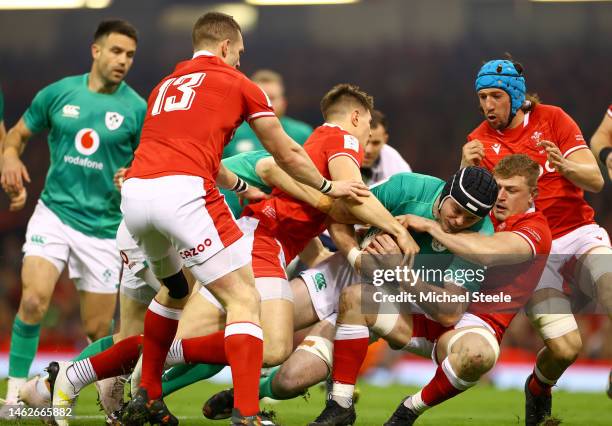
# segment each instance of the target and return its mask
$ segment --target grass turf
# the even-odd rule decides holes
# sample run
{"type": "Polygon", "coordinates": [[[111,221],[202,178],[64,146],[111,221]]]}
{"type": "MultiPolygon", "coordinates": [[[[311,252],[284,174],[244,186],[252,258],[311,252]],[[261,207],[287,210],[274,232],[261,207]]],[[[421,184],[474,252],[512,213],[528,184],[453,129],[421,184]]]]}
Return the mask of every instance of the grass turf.
{"type": "MultiPolygon", "coordinates": [[[[494,425],[498,426],[524,424],[523,405],[523,393],[518,391],[500,391],[486,385],[480,385],[428,411],[417,421],[417,425],[494,425]]],[[[562,421],[562,425],[612,425],[612,402],[603,394],[570,393],[562,391],[554,392],[553,415],[562,421]]],[[[403,397],[414,392],[416,388],[393,386],[383,388],[360,384],[361,397],[356,407],[358,416],[356,425],[381,425],[392,413],[403,397]]],[[[200,383],[184,389],[168,397],[166,401],[172,412],[179,417],[181,425],[229,425],[229,421],[209,421],[201,415],[201,404],[211,395],[226,386],[207,383],[200,383]]],[[[302,398],[270,404],[263,404],[264,408],[272,408],[276,413],[278,422],[284,426],[304,425],[313,420],[322,410],[324,402],[324,391],[317,387],[312,387],[308,400],[302,398]]],[[[103,425],[103,417],[96,403],[95,386],[89,386],[83,392],[79,399],[75,412],[79,416],[70,422],[74,425],[103,425]]],[[[23,420],[19,422],[0,422],[0,424],[10,424],[37,425],[41,423],[36,420],[23,420]]],[[[4,396],[6,389],[6,380],[0,383],[0,394],[4,396]]]]}

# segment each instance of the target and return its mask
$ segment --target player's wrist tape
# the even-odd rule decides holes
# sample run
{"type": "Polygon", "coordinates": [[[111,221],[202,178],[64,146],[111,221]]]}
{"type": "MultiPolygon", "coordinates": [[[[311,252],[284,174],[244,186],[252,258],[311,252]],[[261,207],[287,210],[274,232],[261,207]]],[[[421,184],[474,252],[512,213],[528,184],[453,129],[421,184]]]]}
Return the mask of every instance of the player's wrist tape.
{"type": "Polygon", "coordinates": [[[355,265],[357,258],[361,255],[361,251],[357,247],[353,247],[349,252],[347,255],[347,259],[352,268],[355,269],[355,265]]]}
{"type": "Polygon", "coordinates": [[[248,184],[244,180],[239,177],[238,177],[236,182],[234,186],[232,187],[231,191],[235,192],[239,194],[245,192],[249,188],[248,184]]]}
{"type": "Polygon", "coordinates": [[[599,151],[599,158],[602,164],[606,165],[607,159],[610,153],[612,153],[612,148],[610,147],[606,147],[599,151]]]}
{"type": "Polygon", "coordinates": [[[330,192],[332,188],[332,183],[328,180],[324,178],[323,182],[318,190],[324,194],[326,194],[330,192]]]}

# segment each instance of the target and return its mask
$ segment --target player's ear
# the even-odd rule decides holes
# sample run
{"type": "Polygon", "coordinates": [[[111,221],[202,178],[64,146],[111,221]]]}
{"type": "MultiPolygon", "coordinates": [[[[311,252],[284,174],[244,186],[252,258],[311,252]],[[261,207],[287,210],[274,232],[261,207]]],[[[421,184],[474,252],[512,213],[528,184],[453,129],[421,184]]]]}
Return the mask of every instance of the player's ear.
{"type": "Polygon", "coordinates": [[[536,186],[531,192],[530,203],[533,204],[538,195],[538,190],[536,186]]]}
{"type": "Polygon", "coordinates": [[[230,39],[226,39],[221,42],[221,53],[223,58],[227,57],[229,53],[230,39]]]}
{"type": "Polygon", "coordinates": [[[95,43],[94,42],[91,46],[91,49],[92,59],[96,60],[97,59],[98,59],[101,53],[101,47],[99,44],[95,43]]]}
{"type": "Polygon", "coordinates": [[[351,124],[356,127],[358,126],[360,118],[359,110],[357,109],[356,109],[352,111],[351,116],[351,124]]]}

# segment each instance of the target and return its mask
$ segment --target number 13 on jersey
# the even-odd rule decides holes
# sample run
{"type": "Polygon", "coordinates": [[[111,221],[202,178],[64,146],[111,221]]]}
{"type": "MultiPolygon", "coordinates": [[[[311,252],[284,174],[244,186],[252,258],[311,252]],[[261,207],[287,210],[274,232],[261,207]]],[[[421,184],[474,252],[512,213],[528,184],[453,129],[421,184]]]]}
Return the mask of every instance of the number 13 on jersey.
{"type": "Polygon", "coordinates": [[[182,110],[189,110],[193,102],[196,93],[194,89],[201,85],[207,73],[197,72],[166,80],[159,88],[158,94],[151,111],[152,116],[160,114],[162,110],[168,112],[182,110]],[[177,86],[177,90],[181,92],[180,97],[176,96],[170,96],[166,97],[169,86],[177,86]]]}

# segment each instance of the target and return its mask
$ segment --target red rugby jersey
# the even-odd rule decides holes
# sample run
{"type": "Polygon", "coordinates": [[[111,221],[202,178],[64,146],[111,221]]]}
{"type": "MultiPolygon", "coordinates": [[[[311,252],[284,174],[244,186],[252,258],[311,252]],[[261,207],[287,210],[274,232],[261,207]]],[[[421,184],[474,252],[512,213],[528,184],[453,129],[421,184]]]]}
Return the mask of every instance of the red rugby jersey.
{"type": "Polygon", "coordinates": [[[149,97],[147,113],[143,127],[139,146],[136,151],[134,161],[126,177],[152,178],[170,175],[188,175],[204,177],[207,191],[214,187],[224,146],[230,141],[236,128],[245,120],[251,120],[261,117],[275,115],[270,102],[265,93],[238,70],[226,64],[219,58],[205,51],[199,51],[192,59],[178,63],[173,73],[163,79],[155,88],[149,97]]]}
{"type": "Polygon", "coordinates": [[[513,232],[523,238],[530,246],[534,257],[530,260],[519,264],[497,266],[488,269],[485,280],[481,288],[483,293],[490,294],[498,294],[502,292],[512,297],[512,303],[479,302],[470,304],[469,311],[480,317],[495,329],[497,336],[500,341],[503,333],[519,310],[527,303],[539,281],[552,245],[552,235],[545,216],[539,210],[511,216],[505,222],[499,222],[490,214],[495,227],[495,232],[513,232]]]}
{"type": "MultiPolygon", "coordinates": [[[[327,216],[313,207],[301,201],[296,200],[278,189],[274,189],[272,193],[273,197],[254,204],[247,205],[242,215],[254,216],[281,242],[287,261],[299,254],[310,240],[321,233],[326,227],[325,221],[327,216]]],[[[329,123],[326,123],[315,129],[304,145],[305,150],[321,174],[327,179],[331,179],[329,168],[329,161],[340,156],[346,156],[352,159],[358,168],[362,165],[363,151],[358,140],[340,127],[329,123]]]]}
{"type": "Polygon", "coordinates": [[[584,199],[584,192],[552,168],[549,163],[544,148],[537,146],[538,141],[547,140],[557,145],[565,158],[580,149],[589,149],[580,130],[571,117],[560,108],[554,106],[537,104],[531,112],[526,113],[523,123],[514,129],[495,130],[485,121],[468,135],[468,141],[477,139],[484,144],[485,156],[481,165],[490,170],[504,157],[510,154],[521,153],[526,154],[540,165],[540,177],[538,181],[539,196],[536,200],[536,208],[544,213],[547,219],[554,239],[558,238],[583,225],[594,223],[594,212],[584,199]]]}

